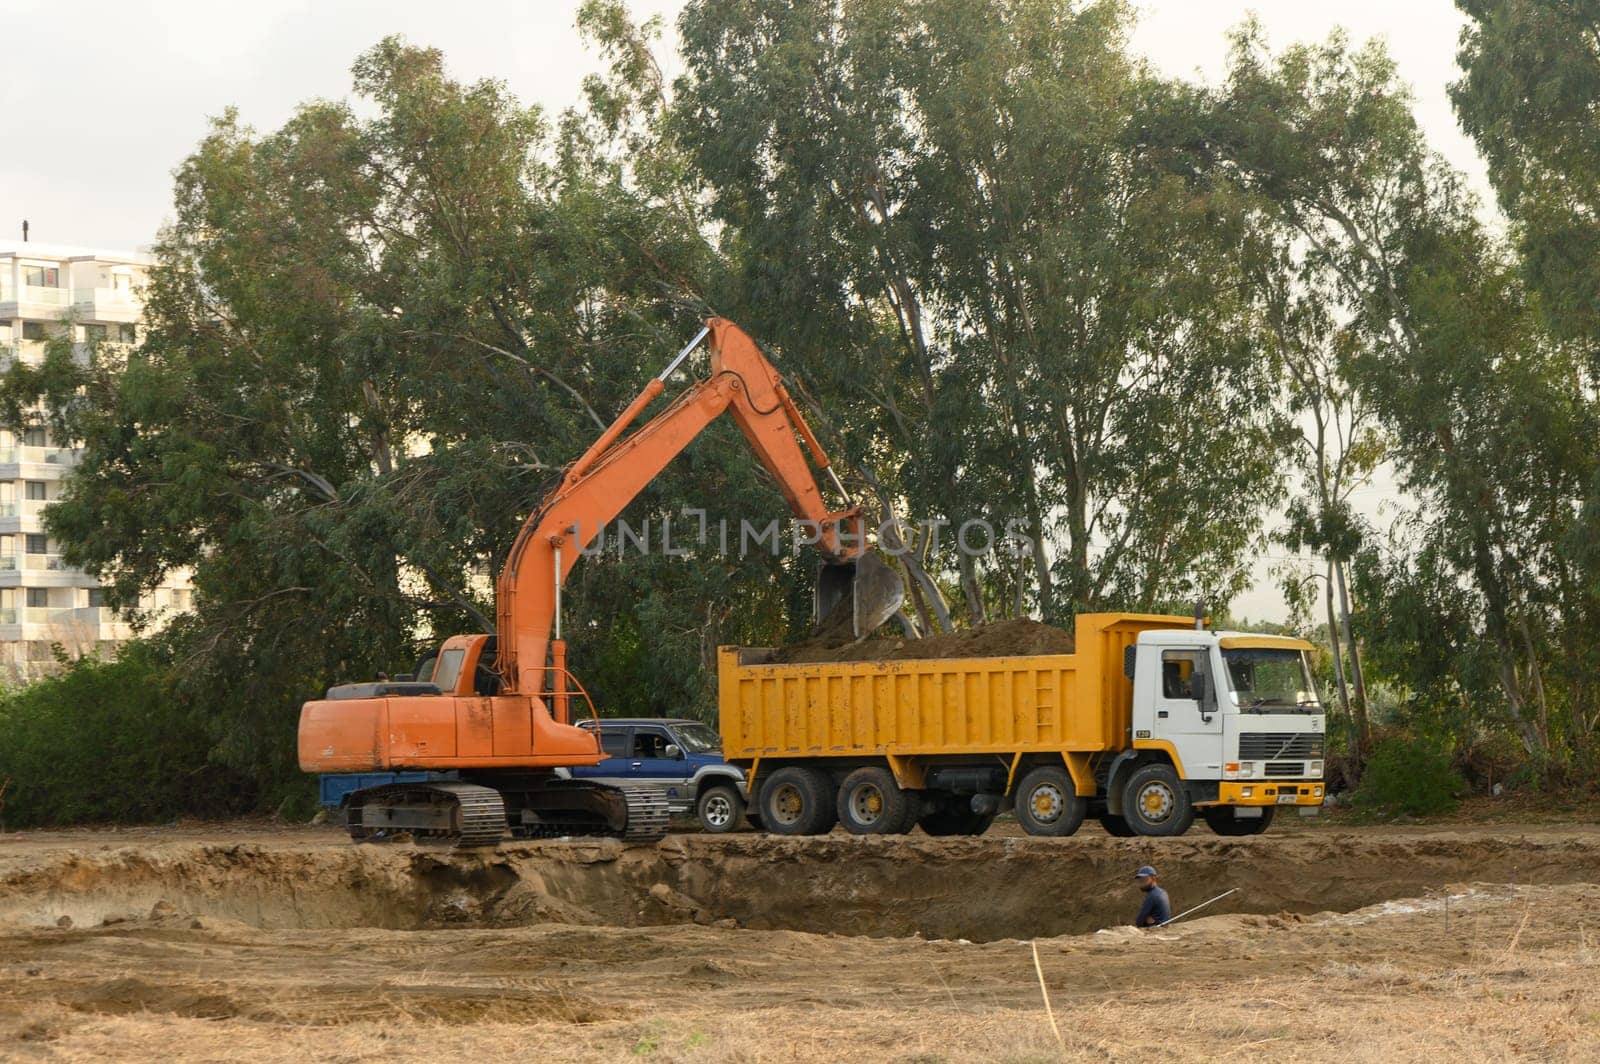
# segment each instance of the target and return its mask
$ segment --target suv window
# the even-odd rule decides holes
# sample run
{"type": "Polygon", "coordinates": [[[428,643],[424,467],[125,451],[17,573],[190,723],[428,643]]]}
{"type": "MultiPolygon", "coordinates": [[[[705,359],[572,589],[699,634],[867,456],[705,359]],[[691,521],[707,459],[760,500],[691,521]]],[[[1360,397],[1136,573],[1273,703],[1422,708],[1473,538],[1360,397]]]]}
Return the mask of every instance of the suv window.
{"type": "Polygon", "coordinates": [[[666,757],[665,748],[668,744],[667,736],[663,731],[656,729],[640,729],[635,732],[633,747],[633,756],[637,758],[662,758],[666,757]]]}
{"type": "Polygon", "coordinates": [[[629,735],[626,728],[607,728],[601,727],[600,734],[602,751],[608,757],[621,757],[626,756],[629,748],[629,735]]]}

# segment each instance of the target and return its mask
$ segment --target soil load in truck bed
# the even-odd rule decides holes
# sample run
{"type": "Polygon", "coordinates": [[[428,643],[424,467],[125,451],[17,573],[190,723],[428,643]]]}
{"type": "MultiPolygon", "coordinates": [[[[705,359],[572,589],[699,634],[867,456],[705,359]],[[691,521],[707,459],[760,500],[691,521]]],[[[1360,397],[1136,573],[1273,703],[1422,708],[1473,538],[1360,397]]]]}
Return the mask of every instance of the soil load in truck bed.
{"type": "Polygon", "coordinates": [[[1074,653],[1074,639],[1069,632],[1025,618],[1001,621],[949,633],[914,639],[901,636],[869,638],[855,644],[835,632],[825,631],[807,640],[778,648],[771,659],[772,663],[862,662],[925,659],[972,658],[1074,653]]]}

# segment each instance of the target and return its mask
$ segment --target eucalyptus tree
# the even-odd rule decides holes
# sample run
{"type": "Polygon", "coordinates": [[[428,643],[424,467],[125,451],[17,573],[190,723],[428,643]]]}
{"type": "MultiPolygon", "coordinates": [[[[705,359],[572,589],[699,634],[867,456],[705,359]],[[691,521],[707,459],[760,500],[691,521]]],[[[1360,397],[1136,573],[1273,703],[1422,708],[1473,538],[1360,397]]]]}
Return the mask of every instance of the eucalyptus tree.
{"type": "MultiPolygon", "coordinates": [[[[1561,624],[1551,600],[1574,575],[1562,548],[1591,466],[1583,442],[1589,421],[1569,352],[1542,335],[1512,263],[1476,217],[1477,205],[1458,177],[1427,148],[1412,112],[1410,96],[1380,45],[1353,50],[1339,34],[1321,46],[1297,46],[1273,55],[1253,25],[1238,35],[1227,83],[1217,101],[1215,137],[1206,148],[1242,185],[1276,205],[1286,226],[1331,272],[1356,339],[1347,369],[1387,434],[1401,484],[1419,504],[1411,548],[1468,584],[1475,592],[1482,641],[1491,649],[1497,691],[1473,704],[1510,725],[1530,757],[1542,763],[1549,755],[1551,699],[1544,679],[1548,658],[1546,635],[1561,624]]],[[[1395,573],[1395,567],[1373,564],[1366,573],[1395,573]]]]}
{"type": "MultiPolygon", "coordinates": [[[[1522,278],[1533,295],[1531,306],[1552,339],[1570,350],[1561,387],[1566,404],[1581,396],[1593,418],[1600,361],[1600,132],[1593,119],[1600,100],[1600,5],[1591,0],[1458,0],[1457,6],[1469,17],[1458,56],[1463,75],[1450,92],[1459,118],[1487,161],[1490,181],[1509,222],[1522,278]]],[[[1564,694],[1574,738],[1585,745],[1591,768],[1598,753],[1593,742],[1600,723],[1600,552],[1600,480],[1593,479],[1555,506],[1568,530],[1559,552],[1563,565],[1554,573],[1552,597],[1560,618],[1558,689],[1564,694]],[[1568,512],[1580,494],[1583,501],[1575,515],[1568,512]]],[[[1593,445],[1576,449],[1580,467],[1589,465],[1593,445]]]]}
{"type": "MultiPolygon", "coordinates": [[[[224,757],[269,775],[291,771],[297,703],[332,680],[406,668],[418,640],[492,625],[492,575],[523,518],[550,484],[698,326],[700,308],[680,293],[708,270],[709,250],[693,223],[648,201],[587,160],[578,119],[556,128],[492,80],[466,84],[449,78],[439,53],[388,39],[354,64],[355,103],[311,101],[278,130],[258,134],[227,112],[177,170],[174,221],[162,235],[146,303],[145,340],[124,358],[74,364],[69,354],[11,372],[4,389],[15,412],[41,396],[67,435],[84,441],[84,460],[46,520],[71,561],[110,581],[112,602],[129,607],[178,567],[193,568],[197,609],[171,627],[185,689],[204,704],[224,757]]],[[[573,582],[568,630],[613,708],[663,713],[708,705],[707,662],[717,641],[765,641],[784,624],[789,583],[771,558],[684,560],[652,557],[593,557],[573,582]]],[[[675,515],[686,505],[737,516],[778,506],[740,446],[712,443],[640,498],[629,518],[675,515]]]]}
{"type": "Polygon", "coordinates": [[[1526,278],[1540,297],[1540,310],[1548,326],[1559,336],[1582,341],[1595,365],[1600,366],[1600,152],[1600,129],[1594,118],[1600,103],[1600,4],[1593,0],[1457,0],[1456,6],[1469,18],[1458,55],[1463,77],[1450,90],[1457,115],[1487,161],[1490,179],[1512,226],[1526,278]]]}
{"type": "Polygon", "coordinates": [[[722,299],[774,340],[832,413],[850,460],[920,521],[957,526],[971,517],[1017,524],[1027,565],[944,554],[969,618],[1033,607],[1052,620],[1098,606],[1153,608],[1207,592],[1223,598],[1243,585],[1263,506],[1280,491],[1275,461],[1282,435],[1268,363],[1257,354],[1239,246],[1245,217],[1231,186],[1145,164],[1144,130],[1182,102],[1183,90],[1154,76],[1127,54],[1128,7],[1118,2],[899,0],[694,0],[680,22],[686,72],[677,84],[670,133],[695,162],[731,273],[722,299]],[[985,595],[984,583],[1010,580],[1006,594],[985,595]]]}

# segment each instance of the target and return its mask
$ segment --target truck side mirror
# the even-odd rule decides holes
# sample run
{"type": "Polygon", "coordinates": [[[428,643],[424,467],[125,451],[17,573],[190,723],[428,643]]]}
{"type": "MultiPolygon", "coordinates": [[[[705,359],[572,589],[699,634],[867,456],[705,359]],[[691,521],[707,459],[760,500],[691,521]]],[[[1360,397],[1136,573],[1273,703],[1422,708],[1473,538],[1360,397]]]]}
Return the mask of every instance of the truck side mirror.
{"type": "Polygon", "coordinates": [[[1204,672],[1196,671],[1192,677],[1191,684],[1194,697],[1198,700],[1201,712],[1205,714],[1214,713],[1216,709],[1215,694],[1211,684],[1209,674],[1204,672]]]}
{"type": "Polygon", "coordinates": [[[667,759],[677,760],[685,758],[682,748],[676,744],[667,744],[664,750],[664,754],[667,759]]]}

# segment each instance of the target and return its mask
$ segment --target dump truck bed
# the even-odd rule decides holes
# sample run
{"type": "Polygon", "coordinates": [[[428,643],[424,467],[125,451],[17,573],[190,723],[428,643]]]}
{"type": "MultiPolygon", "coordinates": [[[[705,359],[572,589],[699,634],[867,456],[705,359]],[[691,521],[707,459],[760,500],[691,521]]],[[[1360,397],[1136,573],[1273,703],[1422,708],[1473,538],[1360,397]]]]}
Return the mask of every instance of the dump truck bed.
{"type": "Polygon", "coordinates": [[[1077,617],[1075,653],[1054,655],[794,664],[774,664],[771,649],[722,647],[719,656],[719,707],[724,756],[729,759],[897,756],[915,757],[1039,751],[1090,752],[1127,746],[1132,686],[1123,669],[1123,653],[1145,629],[1187,627],[1186,619],[1159,615],[1088,614],[1077,617]]]}

